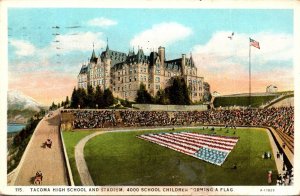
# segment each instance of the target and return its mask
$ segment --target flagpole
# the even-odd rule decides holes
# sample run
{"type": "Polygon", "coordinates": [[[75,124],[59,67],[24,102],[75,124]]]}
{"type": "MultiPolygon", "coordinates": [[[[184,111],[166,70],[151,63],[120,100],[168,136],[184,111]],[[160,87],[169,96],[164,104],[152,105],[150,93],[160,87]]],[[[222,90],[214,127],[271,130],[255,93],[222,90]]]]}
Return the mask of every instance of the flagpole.
{"type": "Polygon", "coordinates": [[[249,107],[251,104],[251,45],[249,42],[249,107]]]}

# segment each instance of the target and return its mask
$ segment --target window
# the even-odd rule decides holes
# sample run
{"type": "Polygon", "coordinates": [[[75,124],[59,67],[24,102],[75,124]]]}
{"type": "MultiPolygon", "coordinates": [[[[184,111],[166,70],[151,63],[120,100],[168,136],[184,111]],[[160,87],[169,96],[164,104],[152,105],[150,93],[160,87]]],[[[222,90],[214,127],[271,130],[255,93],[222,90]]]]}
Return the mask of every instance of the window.
{"type": "Polygon", "coordinates": [[[159,90],[160,89],[160,85],[156,85],[156,90],[159,90]]]}
{"type": "Polygon", "coordinates": [[[134,81],[137,81],[137,79],[135,75],[134,77],[134,81]]]}
{"type": "Polygon", "coordinates": [[[131,89],[131,84],[129,84],[129,89],[131,89]]]}
{"type": "Polygon", "coordinates": [[[160,82],[160,78],[158,77],[156,77],[155,81],[158,82],[160,82]]]}
{"type": "Polygon", "coordinates": [[[129,82],[131,82],[132,78],[133,77],[129,77],[129,82]]]}

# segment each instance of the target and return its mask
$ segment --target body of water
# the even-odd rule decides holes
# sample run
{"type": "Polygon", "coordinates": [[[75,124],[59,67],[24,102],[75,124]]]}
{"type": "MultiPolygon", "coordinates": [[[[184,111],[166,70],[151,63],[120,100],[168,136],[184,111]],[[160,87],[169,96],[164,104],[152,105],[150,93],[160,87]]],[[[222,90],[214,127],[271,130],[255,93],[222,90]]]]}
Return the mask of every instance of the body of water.
{"type": "Polygon", "coordinates": [[[22,130],[26,125],[22,124],[7,124],[8,129],[7,127],[8,134],[9,133],[18,132],[22,130]]]}

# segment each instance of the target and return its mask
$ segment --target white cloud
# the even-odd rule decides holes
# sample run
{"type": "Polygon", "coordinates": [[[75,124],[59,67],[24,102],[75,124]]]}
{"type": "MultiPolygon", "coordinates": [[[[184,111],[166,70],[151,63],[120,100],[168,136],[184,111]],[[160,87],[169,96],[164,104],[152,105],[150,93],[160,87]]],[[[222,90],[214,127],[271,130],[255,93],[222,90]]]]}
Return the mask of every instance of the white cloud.
{"type": "Polygon", "coordinates": [[[112,26],[117,24],[117,21],[112,20],[107,18],[101,17],[99,18],[95,18],[91,20],[88,21],[88,25],[93,26],[105,27],[112,26]]]}
{"type": "MultiPolygon", "coordinates": [[[[106,42],[102,39],[103,34],[101,32],[97,33],[89,32],[84,32],[79,33],[75,33],[77,34],[71,33],[56,36],[54,40],[60,41],[58,42],[53,42],[50,47],[50,48],[52,52],[61,53],[65,53],[75,51],[91,51],[94,42],[94,46],[95,50],[103,48],[106,46],[106,42]]],[[[47,52],[47,50],[44,51],[47,52]]]]}
{"type": "Polygon", "coordinates": [[[36,50],[36,47],[35,49],[34,45],[27,41],[21,40],[11,40],[10,43],[12,46],[16,48],[16,54],[19,56],[30,56],[34,54],[36,50]]]}
{"type": "Polygon", "coordinates": [[[146,30],[134,36],[134,38],[130,41],[130,45],[136,47],[141,46],[139,47],[143,47],[144,50],[149,51],[154,48],[156,49],[160,46],[166,46],[171,44],[177,41],[182,40],[192,34],[192,30],[188,27],[187,27],[175,22],[169,22],[167,23],[162,23],[153,25],[152,28],[146,30]]]}
{"type": "Polygon", "coordinates": [[[260,43],[260,49],[251,47],[252,82],[254,91],[259,91],[261,92],[265,90],[266,85],[273,84],[279,86],[281,90],[286,89],[292,89],[294,85],[290,85],[293,79],[293,68],[291,64],[293,57],[293,36],[289,34],[264,32],[253,35],[235,33],[231,41],[228,37],[232,32],[216,32],[207,43],[193,46],[193,58],[199,70],[200,74],[204,76],[205,80],[212,84],[212,89],[223,93],[246,92],[248,87],[249,45],[249,36],[260,43]]]}
{"type": "Polygon", "coordinates": [[[292,60],[293,54],[293,40],[292,35],[286,34],[263,33],[259,33],[252,37],[251,35],[244,34],[240,34],[236,33],[231,41],[228,37],[232,32],[216,32],[209,41],[204,45],[198,45],[194,46],[193,51],[194,56],[196,56],[197,62],[200,67],[204,62],[208,66],[214,68],[219,67],[228,67],[227,63],[232,64],[236,63],[240,64],[244,67],[248,66],[249,46],[249,37],[253,38],[260,43],[260,49],[251,48],[251,59],[253,62],[253,64],[261,65],[265,65],[272,61],[279,61],[292,60]]]}

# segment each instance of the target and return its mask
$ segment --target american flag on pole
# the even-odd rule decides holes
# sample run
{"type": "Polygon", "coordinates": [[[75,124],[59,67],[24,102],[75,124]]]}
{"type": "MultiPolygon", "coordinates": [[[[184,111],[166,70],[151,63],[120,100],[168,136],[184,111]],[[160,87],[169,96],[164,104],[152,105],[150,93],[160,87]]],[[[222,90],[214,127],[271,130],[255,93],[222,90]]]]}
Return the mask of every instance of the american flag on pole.
{"type": "Polygon", "coordinates": [[[155,143],[160,145],[171,149],[205,161],[214,164],[221,166],[227,157],[238,141],[238,137],[234,137],[222,136],[203,134],[188,132],[179,132],[177,133],[173,132],[168,133],[146,134],[137,136],[138,138],[146,140],[150,142],[155,143]]]}
{"type": "Polygon", "coordinates": [[[256,48],[260,49],[259,42],[258,42],[253,39],[249,38],[250,40],[250,46],[256,47],[256,48]]]}

